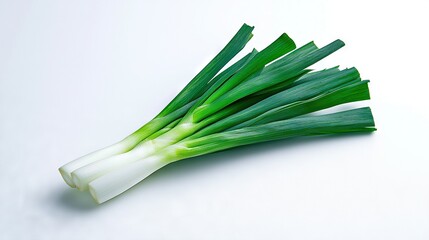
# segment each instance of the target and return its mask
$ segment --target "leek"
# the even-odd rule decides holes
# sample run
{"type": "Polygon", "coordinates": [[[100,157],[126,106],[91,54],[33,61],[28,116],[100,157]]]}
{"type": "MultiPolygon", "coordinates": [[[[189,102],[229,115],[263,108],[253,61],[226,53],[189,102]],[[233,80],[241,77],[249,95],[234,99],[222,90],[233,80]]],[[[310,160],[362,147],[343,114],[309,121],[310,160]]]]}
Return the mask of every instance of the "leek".
{"type": "Polygon", "coordinates": [[[102,203],[120,194],[141,181],[152,173],[170,163],[184,159],[244,145],[294,137],[352,132],[371,132],[375,130],[372,115],[369,108],[363,108],[343,112],[319,116],[300,117],[294,119],[279,121],[261,125],[223,132],[203,137],[193,140],[185,140],[165,148],[156,154],[144,159],[125,166],[113,172],[98,178],[89,184],[89,191],[97,203],[102,203]]]}
{"type": "Polygon", "coordinates": [[[321,48],[310,42],[298,48],[290,37],[284,33],[264,49],[260,51],[254,50],[249,53],[226,69],[221,71],[229,61],[241,51],[252,36],[253,27],[244,24],[232,39],[208,65],[190,81],[188,85],[154,118],[142,127],[120,142],[82,157],[62,166],[59,170],[66,183],[83,191],[88,190],[98,203],[104,202],[122,193],[165,165],[180,160],[244,145],[293,137],[358,132],[371,132],[375,130],[373,117],[370,108],[356,109],[337,113],[315,116],[306,116],[306,114],[346,103],[366,100],[370,99],[368,84],[369,80],[362,80],[357,69],[353,68],[341,70],[337,67],[316,71],[307,68],[345,46],[341,40],[337,40],[321,48]]]}
{"type": "MultiPolygon", "coordinates": [[[[81,167],[96,161],[112,156],[129,151],[145,138],[156,132],[165,126],[183,116],[192,105],[193,101],[204,92],[206,85],[210,85],[215,83],[217,79],[212,79],[231,59],[243,49],[246,44],[252,37],[252,33],[253,27],[244,24],[230,41],[187,85],[156,117],[129,136],[117,143],[89,154],[82,157],[62,166],[59,170],[66,183],[72,187],[76,187],[71,178],[71,172],[81,167]]],[[[232,75],[238,67],[245,63],[249,55],[247,55],[240,61],[239,61],[218,76],[232,75]]]]}

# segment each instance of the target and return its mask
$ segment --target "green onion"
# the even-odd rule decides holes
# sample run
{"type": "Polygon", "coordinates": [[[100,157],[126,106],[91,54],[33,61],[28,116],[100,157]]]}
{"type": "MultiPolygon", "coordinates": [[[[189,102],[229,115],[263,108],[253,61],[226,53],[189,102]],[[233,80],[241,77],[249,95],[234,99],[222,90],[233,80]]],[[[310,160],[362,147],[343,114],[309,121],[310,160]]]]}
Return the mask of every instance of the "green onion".
{"type": "Polygon", "coordinates": [[[71,186],[83,191],[88,189],[98,203],[109,200],[141,181],[155,171],[172,162],[184,159],[244,145],[293,137],[358,132],[371,132],[375,130],[372,114],[369,108],[364,108],[317,116],[304,115],[341,104],[369,99],[368,80],[361,80],[360,75],[356,68],[352,68],[341,70],[337,67],[313,72],[309,67],[344,46],[342,40],[337,40],[319,49],[312,41],[296,49],[294,41],[286,33],[282,35],[261,51],[254,50],[221,72],[221,70],[244,46],[251,37],[253,28],[245,24],[220,53],[153,119],[128,137],[118,143],[85,156],[62,166],[59,170],[65,181],[71,186]]]}
{"type": "Polygon", "coordinates": [[[180,140],[186,137],[217,120],[236,112],[240,111],[246,103],[235,104],[230,106],[224,105],[225,109],[221,109],[215,116],[208,117],[199,123],[193,121],[192,117],[194,110],[200,103],[210,101],[210,97],[218,95],[244,80],[253,73],[262,68],[268,63],[290,51],[295,47],[295,43],[285,34],[283,34],[266,48],[260,52],[253,51],[249,56],[249,60],[238,71],[228,78],[221,78],[209,88],[193,106],[178,124],[168,132],[152,140],[144,140],[147,136],[141,139],[145,141],[132,150],[121,154],[112,156],[101,161],[95,161],[76,169],[71,173],[72,181],[77,188],[81,190],[87,190],[89,182],[113,170],[118,167],[148,156],[163,148],[180,140]]]}
{"type": "MultiPolygon", "coordinates": [[[[167,125],[181,117],[188,111],[197,97],[201,96],[207,86],[215,83],[217,80],[212,78],[237,54],[243,49],[246,44],[252,37],[252,33],[253,27],[244,24],[224,48],[204,67],[202,71],[197,74],[187,85],[155,118],[129,136],[117,143],[89,154],[73,161],[59,168],[59,170],[66,183],[72,187],[76,187],[71,178],[71,172],[79,168],[96,161],[128,151],[135,147],[138,143],[167,125]]],[[[245,63],[250,55],[246,55],[243,59],[235,64],[219,75],[218,79],[225,76],[229,78],[241,65],[245,63]]]]}
{"type": "Polygon", "coordinates": [[[294,119],[286,120],[214,134],[192,140],[185,140],[170,146],[147,158],[125,166],[113,172],[96,179],[89,184],[89,190],[91,194],[98,203],[104,202],[120,194],[141,181],[155,171],[170,163],[180,160],[244,145],[289,138],[293,137],[356,132],[371,132],[375,130],[371,112],[369,108],[363,108],[343,112],[319,116],[300,117],[294,119]]]}

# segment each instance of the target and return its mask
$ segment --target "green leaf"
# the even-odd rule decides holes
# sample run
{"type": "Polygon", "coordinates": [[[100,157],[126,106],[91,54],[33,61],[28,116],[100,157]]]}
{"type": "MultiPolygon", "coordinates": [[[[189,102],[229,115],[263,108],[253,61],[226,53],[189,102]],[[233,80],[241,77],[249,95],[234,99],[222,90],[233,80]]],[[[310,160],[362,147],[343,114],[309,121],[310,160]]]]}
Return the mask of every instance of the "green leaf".
{"type": "Polygon", "coordinates": [[[284,33],[277,39],[267,47],[260,52],[253,58],[238,72],[215,92],[205,101],[205,104],[208,104],[219,98],[236,86],[242,82],[253,73],[257,71],[262,69],[265,65],[280,57],[296,48],[296,46],[292,39],[286,34],[284,33]]]}
{"type": "Polygon", "coordinates": [[[323,135],[340,133],[363,132],[370,132],[375,131],[373,117],[370,108],[366,107],[355,109],[336,113],[316,116],[311,116],[299,117],[291,119],[239,129],[214,134],[195,139],[184,140],[180,143],[188,148],[178,150],[179,159],[186,158],[209,153],[245,145],[282,139],[301,136],[323,135]]]}
{"type": "Polygon", "coordinates": [[[195,76],[175,98],[164,108],[158,116],[164,116],[173,111],[185,105],[197,97],[201,92],[200,90],[205,88],[207,83],[230,61],[233,57],[243,49],[246,44],[251,38],[253,36],[251,32],[253,31],[254,27],[251,27],[246,24],[244,24],[240,29],[224,48],[195,76]]]}
{"type": "Polygon", "coordinates": [[[328,76],[327,77],[323,71],[318,73],[323,77],[317,80],[309,81],[285,90],[262,100],[251,106],[239,112],[224,118],[216,122],[194,134],[189,138],[195,138],[219,132],[251,119],[256,118],[260,115],[274,108],[311,98],[337,87],[347,83],[360,81],[359,77],[359,73],[355,68],[351,68],[334,73],[328,76]]]}
{"type": "Polygon", "coordinates": [[[366,100],[370,100],[370,96],[368,86],[368,80],[355,82],[348,85],[339,87],[312,98],[305,100],[292,103],[272,109],[256,117],[248,120],[232,127],[227,130],[231,130],[256,125],[263,124],[276,121],[283,120],[310,113],[346,103],[366,100]]]}
{"type": "MultiPolygon", "coordinates": [[[[286,81],[292,82],[292,78],[304,72],[305,68],[315,63],[344,46],[344,44],[341,40],[337,40],[320,49],[314,51],[304,56],[300,57],[292,63],[278,68],[274,71],[270,71],[266,74],[262,74],[239,85],[227,92],[222,92],[222,95],[217,98],[215,102],[206,101],[206,103],[195,110],[193,117],[194,122],[197,122],[227,106],[235,101],[262,90],[273,86],[281,82],[286,81]]],[[[216,91],[215,95],[219,95],[216,91]]]]}

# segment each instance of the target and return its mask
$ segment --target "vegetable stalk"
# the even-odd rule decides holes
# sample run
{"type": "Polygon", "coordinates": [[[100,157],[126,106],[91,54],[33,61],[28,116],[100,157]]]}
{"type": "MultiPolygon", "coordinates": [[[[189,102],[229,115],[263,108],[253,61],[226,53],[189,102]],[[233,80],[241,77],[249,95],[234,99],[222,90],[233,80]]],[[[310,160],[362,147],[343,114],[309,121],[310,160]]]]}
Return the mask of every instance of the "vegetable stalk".
{"type": "Polygon", "coordinates": [[[197,98],[201,96],[207,86],[216,83],[216,80],[226,76],[231,75],[240,67],[245,63],[250,55],[247,55],[242,59],[222,73],[218,75],[218,78],[213,78],[231,59],[243,49],[246,44],[253,36],[252,31],[254,27],[244,24],[230,41],[185,87],[156,117],[126,138],[115,144],[86,155],[60,167],[59,170],[66,183],[72,187],[76,187],[72,180],[71,174],[74,170],[102,159],[129,151],[133,148],[140,142],[172,122],[184,116],[197,98]]]}
{"type": "Polygon", "coordinates": [[[340,69],[336,67],[313,72],[309,67],[343,47],[344,43],[339,39],[319,49],[312,41],[297,49],[294,41],[285,33],[261,51],[254,50],[227,68],[220,70],[242,49],[252,36],[253,27],[244,24],[222,51],[153,119],[122,141],[73,161],[61,167],[60,172],[67,184],[83,191],[88,190],[99,204],[122,193],[165,165],[180,160],[244,145],[287,138],[305,136],[376,131],[371,111],[368,107],[331,114],[312,116],[306,114],[346,103],[370,99],[368,84],[369,80],[362,80],[357,68],[340,69]]]}
{"type": "Polygon", "coordinates": [[[113,172],[98,178],[89,184],[89,190],[94,199],[99,203],[104,202],[120,194],[141,181],[152,173],[170,163],[180,160],[214,152],[244,145],[289,138],[303,136],[323,135],[341,133],[364,132],[371,132],[375,130],[374,123],[371,112],[369,108],[362,108],[342,112],[318,116],[310,116],[280,121],[218,133],[195,139],[178,142],[147,158],[125,166],[113,172]]]}

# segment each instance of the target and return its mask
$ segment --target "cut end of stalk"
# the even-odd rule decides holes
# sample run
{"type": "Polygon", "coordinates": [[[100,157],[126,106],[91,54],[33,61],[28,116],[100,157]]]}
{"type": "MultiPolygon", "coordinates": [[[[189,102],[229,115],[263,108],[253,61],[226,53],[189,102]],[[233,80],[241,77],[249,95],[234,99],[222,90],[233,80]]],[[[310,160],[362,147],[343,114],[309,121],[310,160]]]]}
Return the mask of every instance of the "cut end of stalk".
{"type": "Polygon", "coordinates": [[[71,178],[76,188],[81,191],[84,191],[88,189],[88,185],[83,182],[76,174],[72,173],[71,176],[71,178]]]}
{"type": "Polygon", "coordinates": [[[62,168],[62,167],[58,169],[62,177],[67,184],[68,185],[73,188],[77,187],[76,186],[73,181],[72,178],[72,176],[68,173],[62,168]]]}
{"type": "Polygon", "coordinates": [[[287,44],[286,46],[287,46],[288,51],[294,50],[296,47],[296,45],[292,38],[291,38],[285,33],[283,33],[279,38],[279,39],[287,44]]]}
{"type": "Polygon", "coordinates": [[[250,28],[248,29],[252,30],[256,27],[250,25],[246,23],[243,23],[242,27],[240,28],[250,28]]]}

